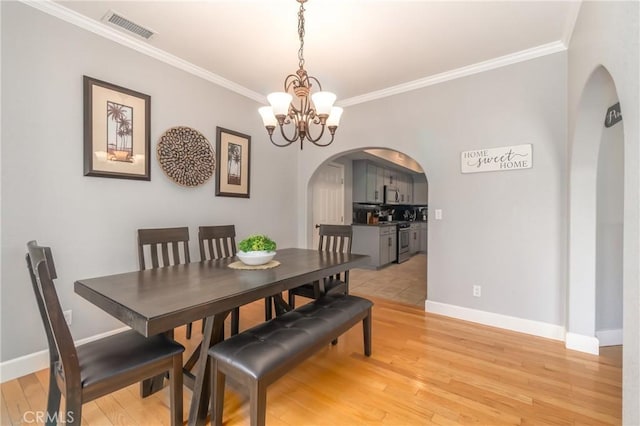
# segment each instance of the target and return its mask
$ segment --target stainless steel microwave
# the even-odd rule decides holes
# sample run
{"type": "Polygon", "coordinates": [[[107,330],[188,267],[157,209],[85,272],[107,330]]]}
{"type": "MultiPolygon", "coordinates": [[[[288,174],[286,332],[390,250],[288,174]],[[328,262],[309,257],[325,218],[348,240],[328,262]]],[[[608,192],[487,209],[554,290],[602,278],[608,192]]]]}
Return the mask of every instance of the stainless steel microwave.
{"type": "Polygon", "coordinates": [[[400,202],[400,194],[398,189],[394,187],[389,186],[385,186],[384,189],[384,203],[387,204],[399,204],[400,202]]]}

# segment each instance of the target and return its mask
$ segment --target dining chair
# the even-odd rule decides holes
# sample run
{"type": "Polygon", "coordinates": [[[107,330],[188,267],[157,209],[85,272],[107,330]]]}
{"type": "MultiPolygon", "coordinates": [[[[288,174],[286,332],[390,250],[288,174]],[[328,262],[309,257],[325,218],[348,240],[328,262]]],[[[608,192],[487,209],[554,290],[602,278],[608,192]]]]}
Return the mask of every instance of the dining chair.
{"type": "MultiPolygon", "coordinates": [[[[303,285],[289,290],[288,295],[288,302],[291,308],[295,308],[295,297],[298,296],[314,299],[318,298],[325,294],[337,294],[339,293],[348,294],[349,290],[349,271],[345,271],[343,277],[339,274],[332,276],[323,279],[324,291],[322,291],[319,282],[309,283],[303,285]]],[[[318,250],[321,251],[335,253],[351,253],[352,243],[352,229],[351,225],[333,225],[321,224],[319,227],[319,241],[318,250]]]]}
{"type": "MultiPolygon", "coordinates": [[[[140,270],[150,269],[190,263],[189,242],[189,231],[188,227],[178,227],[174,228],[138,229],[138,254],[140,270]],[[147,266],[147,257],[151,263],[149,269],[147,266]]],[[[186,335],[187,339],[191,339],[192,329],[192,323],[188,323],[186,329],[186,335]]]]}
{"type": "Polygon", "coordinates": [[[53,280],[57,278],[53,257],[49,247],[39,246],[36,241],[30,241],[27,245],[26,261],[40,314],[43,322],[48,342],[50,359],[46,425],[62,424],[81,425],[82,404],[86,403],[152,376],[168,374],[170,385],[170,400],[171,422],[173,426],[181,425],[183,421],[183,389],[182,355],[184,347],[163,334],[146,338],[134,330],[130,330],[84,344],[76,347],[64,317],[53,280]],[[65,399],[65,410],[62,416],[59,412],[62,395],[65,399]]]}
{"type": "MultiPolygon", "coordinates": [[[[218,226],[199,226],[198,237],[201,261],[213,260],[234,257],[237,251],[235,238],[236,234],[234,225],[222,225],[218,226]]],[[[231,336],[239,333],[239,307],[235,307],[231,313],[231,336]]],[[[204,330],[204,320],[203,322],[203,332],[204,330]]]]}

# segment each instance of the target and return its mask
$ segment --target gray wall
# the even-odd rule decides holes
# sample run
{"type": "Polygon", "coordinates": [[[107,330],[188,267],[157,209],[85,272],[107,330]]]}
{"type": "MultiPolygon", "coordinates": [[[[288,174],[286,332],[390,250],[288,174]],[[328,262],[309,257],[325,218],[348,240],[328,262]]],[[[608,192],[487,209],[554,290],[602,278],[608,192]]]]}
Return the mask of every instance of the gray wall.
{"type": "MultiPolygon", "coordinates": [[[[573,133],[580,114],[580,103],[586,83],[596,68],[602,64],[614,79],[623,113],[624,137],[624,169],[623,294],[623,425],[640,425],[640,335],[640,232],[640,87],[638,77],[640,73],[640,4],[634,1],[616,2],[605,2],[587,1],[582,3],[569,48],[568,61],[568,105],[570,138],[570,149],[575,152],[573,133]]],[[[578,318],[586,316],[578,302],[574,305],[570,303],[568,325],[579,322],[578,318]]],[[[571,246],[570,251],[581,251],[580,247],[571,246]]]]}
{"type": "MultiPolygon", "coordinates": [[[[394,149],[410,156],[422,166],[429,181],[429,234],[428,299],[433,301],[560,325],[565,322],[566,223],[566,54],[560,53],[395,96],[350,107],[346,111],[335,142],[323,151],[305,150],[300,155],[299,180],[304,183],[324,160],[355,149],[377,147],[394,149]],[[533,144],[533,169],[470,174],[460,174],[460,151],[514,145],[525,143],[533,144]],[[483,285],[482,298],[474,298],[471,291],[474,284],[483,285]],[[443,209],[443,221],[434,221],[434,209],[443,209]]],[[[306,222],[299,225],[301,237],[305,235],[306,222]]],[[[306,194],[302,190],[298,197],[305,200],[306,194]]]]}
{"type": "Polygon", "coordinates": [[[622,303],[623,215],[624,164],[623,133],[623,126],[621,122],[612,127],[604,129],[602,136],[598,158],[597,177],[597,219],[596,242],[596,331],[607,330],[622,330],[622,303]]]}
{"type": "Polygon", "coordinates": [[[193,258],[198,259],[197,226],[234,223],[239,237],[255,232],[269,233],[282,247],[296,245],[296,210],[285,207],[296,204],[291,191],[280,191],[296,182],[296,149],[277,149],[268,141],[254,102],[203,80],[16,2],[1,2],[2,18],[2,243],[1,287],[2,361],[46,349],[46,341],[24,262],[25,243],[32,238],[52,247],[59,275],[57,283],[63,309],[73,309],[72,332],[76,340],[120,327],[120,323],[73,293],[73,282],[77,279],[137,269],[136,229],[145,227],[190,226],[193,258]],[[83,176],[83,127],[82,78],[83,74],[148,94],[151,98],[152,181],[148,182],[83,176]],[[215,197],[214,178],[199,188],[185,188],[172,183],[158,167],[155,151],[158,138],[167,129],[176,125],[190,126],[202,132],[215,148],[215,127],[219,126],[252,135],[251,199],[215,197]]]}

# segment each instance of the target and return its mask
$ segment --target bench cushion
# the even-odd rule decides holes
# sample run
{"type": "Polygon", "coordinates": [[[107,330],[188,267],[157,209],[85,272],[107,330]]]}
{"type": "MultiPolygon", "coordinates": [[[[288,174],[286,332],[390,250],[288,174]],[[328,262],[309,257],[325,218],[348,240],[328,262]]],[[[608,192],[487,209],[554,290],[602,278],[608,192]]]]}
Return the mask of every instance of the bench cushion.
{"type": "Polygon", "coordinates": [[[328,343],[365,316],[372,306],[372,302],[366,299],[350,295],[326,296],[271,320],[256,326],[215,345],[209,351],[209,355],[241,371],[254,379],[260,379],[266,374],[270,374],[284,367],[291,368],[302,353],[320,344],[328,343]]]}

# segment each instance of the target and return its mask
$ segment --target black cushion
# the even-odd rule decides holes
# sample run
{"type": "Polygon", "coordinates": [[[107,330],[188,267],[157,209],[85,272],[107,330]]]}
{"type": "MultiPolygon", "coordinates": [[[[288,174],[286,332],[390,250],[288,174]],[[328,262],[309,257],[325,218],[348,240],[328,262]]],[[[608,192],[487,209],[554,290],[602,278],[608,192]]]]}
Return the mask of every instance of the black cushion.
{"type": "MultiPolygon", "coordinates": [[[[346,289],[346,285],[344,281],[331,277],[325,281],[324,286],[325,290],[325,294],[330,295],[334,294],[345,293],[346,289]]],[[[313,283],[308,283],[289,290],[292,293],[304,297],[311,298],[315,298],[314,286],[313,283]]]]}
{"type": "Polygon", "coordinates": [[[121,333],[79,346],[77,348],[82,386],[87,387],[108,378],[131,371],[140,367],[175,355],[183,352],[185,348],[180,344],[163,335],[158,335],[147,338],[132,330],[121,333]]]}
{"type": "Polygon", "coordinates": [[[283,367],[296,360],[299,354],[323,341],[329,341],[335,338],[336,329],[358,317],[371,308],[373,303],[366,299],[350,295],[336,295],[323,297],[301,307],[245,331],[213,346],[209,351],[209,355],[242,371],[253,379],[259,379],[266,374],[283,367]]]}

